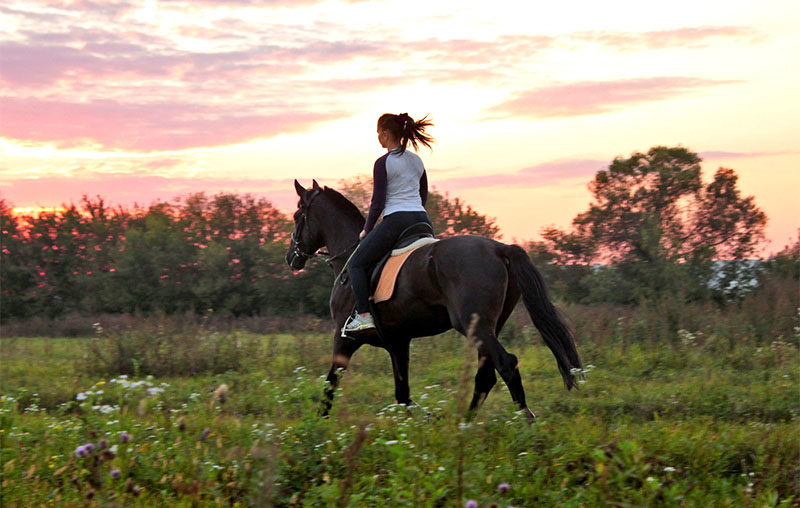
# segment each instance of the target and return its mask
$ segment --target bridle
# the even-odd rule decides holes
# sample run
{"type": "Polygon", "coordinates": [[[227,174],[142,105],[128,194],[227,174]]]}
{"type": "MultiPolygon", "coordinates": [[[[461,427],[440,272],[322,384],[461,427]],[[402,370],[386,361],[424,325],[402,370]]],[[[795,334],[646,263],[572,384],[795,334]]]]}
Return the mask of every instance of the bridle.
{"type": "Polygon", "coordinates": [[[358,245],[359,241],[356,241],[355,243],[336,255],[332,255],[325,251],[319,249],[313,252],[310,252],[302,248],[300,241],[302,230],[306,225],[308,218],[307,214],[310,206],[313,201],[322,191],[318,189],[315,189],[306,203],[300,207],[302,214],[300,218],[297,222],[297,226],[291,235],[291,245],[293,245],[292,253],[295,257],[299,257],[301,261],[305,262],[317,256],[321,256],[327,264],[331,265],[334,260],[339,259],[347,255],[352,248],[358,245]]]}

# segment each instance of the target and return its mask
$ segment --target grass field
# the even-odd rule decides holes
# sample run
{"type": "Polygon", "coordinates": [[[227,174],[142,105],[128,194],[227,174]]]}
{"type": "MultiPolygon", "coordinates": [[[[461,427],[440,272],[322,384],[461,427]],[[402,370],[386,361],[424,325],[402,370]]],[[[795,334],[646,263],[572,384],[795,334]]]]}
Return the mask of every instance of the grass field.
{"type": "Polygon", "coordinates": [[[315,415],[329,364],[330,339],[327,334],[260,335],[199,329],[174,335],[161,328],[75,339],[2,338],[0,425],[3,506],[464,506],[472,500],[479,506],[797,506],[800,499],[800,413],[797,336],[757,342],[747,337],[683,330],[670,342],[595,339],[580,333],[579,349],[588,373],[579,391],[565,391],[552,356],[531,328],[517,327],[506,339],[507,348],[518,355],[529,404],[539,418],[532,426],[518,413],[500,382],[472,422],[463,418],[476,366],[476,354],[463,338],[451,333],[412,343],[411,386],[415,407],[392,405],[393,384],[388,354],[368,346],[361,349],[343,378],[330,420],[315,415]]]}

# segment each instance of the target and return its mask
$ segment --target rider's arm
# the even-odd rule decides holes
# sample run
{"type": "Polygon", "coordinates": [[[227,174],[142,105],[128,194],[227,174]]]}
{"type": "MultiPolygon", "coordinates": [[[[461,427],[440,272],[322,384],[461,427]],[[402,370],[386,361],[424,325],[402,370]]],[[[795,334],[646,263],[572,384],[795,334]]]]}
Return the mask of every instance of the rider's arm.
{"type": "Polygon", "coordinates": [[[428,195],[428,186],[427,175],[424,169],[422,175],[420,178],[420,187],[419,191],[420,193],[421,201],[423,208],[426,204],[428,195]]]}
{"type": "Polygon", "coordinates": [[[383,211],[386,203],[387,189],[386,156],[378,159],[375,163],[373,173],[373,190],[369,213],[364,228],[365,233],[369,233],[375,225],[380,215],[383,211]]]}

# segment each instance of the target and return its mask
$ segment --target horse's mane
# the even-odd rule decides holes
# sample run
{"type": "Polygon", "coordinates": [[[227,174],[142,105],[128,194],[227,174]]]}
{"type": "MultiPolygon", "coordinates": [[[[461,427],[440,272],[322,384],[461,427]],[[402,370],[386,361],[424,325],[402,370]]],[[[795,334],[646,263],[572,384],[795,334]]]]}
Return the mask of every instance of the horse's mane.
{"type": "Polygon", "coordinates": [[[354,204],[343,195],[334,189],[329,187],[325,186],[323,190],[323,194],[332,200],[335,206],[342,210],[346,215],[359,220],[363,223],[365,219],[363,215],[356,205],[354,204]]]}

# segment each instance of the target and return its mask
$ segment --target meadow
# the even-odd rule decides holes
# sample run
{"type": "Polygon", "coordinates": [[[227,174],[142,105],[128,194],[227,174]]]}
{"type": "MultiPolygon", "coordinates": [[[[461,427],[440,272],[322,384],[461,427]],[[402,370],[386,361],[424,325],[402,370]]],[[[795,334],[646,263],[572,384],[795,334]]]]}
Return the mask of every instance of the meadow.
{"type": "Polygon", "coordinates": [[[411,391],[414,407],[394,405],[390,360],[384,351],[366,346],[357,352],[338,389],[331,418],[316,416],[330,359],[331,335],[316,330],[266,334],[200,325],[175,326],[165,317],[123,330],[110,330],[99,324],[92,335],[74,338],[21,337],[1,339],[0,422],[3,506],[492,506],[503,507],[562,506],[797,506],[800,499],[800,414],[797,310],[792,309],[790,335],[735,324],[737,313],[724,316],[700,309],[673,328],[647,319],[656,309],[633,312],[572,307],[566,311],[574,320],[587,377],[579,390],[565,391],[552,356],[525,317],[516,314],[501,338],[508,349],[518,356],[529,405],[539,418],[532,426],[516,410],[503,383],[498,384],[473,420],[464,417],[477,361],[473,345],[453,332],[412,342],[411,391]]]}

